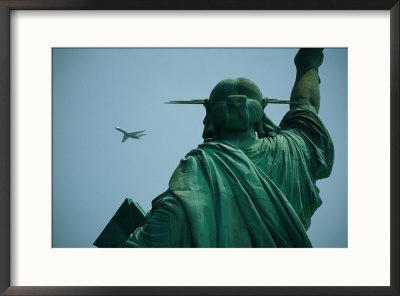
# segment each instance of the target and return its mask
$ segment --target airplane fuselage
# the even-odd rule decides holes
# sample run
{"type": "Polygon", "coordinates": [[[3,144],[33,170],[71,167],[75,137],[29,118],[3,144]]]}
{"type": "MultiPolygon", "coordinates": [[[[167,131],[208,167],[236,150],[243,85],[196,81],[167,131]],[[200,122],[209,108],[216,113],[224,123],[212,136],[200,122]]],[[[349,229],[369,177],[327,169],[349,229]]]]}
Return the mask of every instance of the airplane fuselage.
{"type": "Polygon", "coordinates": [[[115,127],[115,129],[123,133],[124,135],[122,141],[123,142],[124,142],[129,138],[138,139],[142,136],[147,135],[142,133],[146,130],[141,131],[131,132],[129,133],[119,127],[115,127]]]}

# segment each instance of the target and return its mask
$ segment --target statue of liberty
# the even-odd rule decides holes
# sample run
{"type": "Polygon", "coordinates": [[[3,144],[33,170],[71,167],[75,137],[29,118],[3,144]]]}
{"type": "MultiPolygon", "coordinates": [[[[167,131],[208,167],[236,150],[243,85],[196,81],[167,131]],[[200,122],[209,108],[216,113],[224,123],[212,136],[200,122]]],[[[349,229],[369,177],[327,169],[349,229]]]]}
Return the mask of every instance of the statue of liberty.
{"type": "Polygon", "coordinates": [[[208,99],[201,101],[206,109],[203,134],[204,142],[185,156],[173,173],[167,190],[152,201],[152,209],[146,214],[141,226],[131,229],[125,243],[126,247],[297,247],[303,248],[312,246],[306,232],[310,225],[312,216],[322,202],[315,181],[329,176],[333,165],[334,148],[328,132],[318,116],[320,101],[318,69],[323,60],[323,49],[310,48],[299,50],[294,60],[297,72],[290,100],[290,109],[277,127],[264,112],[264,108],[272,101],[263,96],[259,87],[246,78],[232,78],[221,81],[214,87],[208,99]]]}

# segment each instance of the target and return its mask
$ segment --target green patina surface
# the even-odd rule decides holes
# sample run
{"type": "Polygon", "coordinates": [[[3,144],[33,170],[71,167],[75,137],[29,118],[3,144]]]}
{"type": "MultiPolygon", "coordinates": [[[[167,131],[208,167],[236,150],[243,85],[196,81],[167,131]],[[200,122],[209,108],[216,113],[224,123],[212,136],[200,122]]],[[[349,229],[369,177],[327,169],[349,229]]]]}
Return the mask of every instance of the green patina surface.
{"type": "Polygon", "coordinates": [[[203,143],[186,155],[174,172],[170,180],[168,190],[153,200],[152,208],[145,217],[140,227],[131,227],[131,233],[125,242],[125,247],[313,247],[306,232],[310,225],[312,216],[322,202],[316,184],[316,180],[328,177],[333,165],[334,150],[330,135],[317,115],[320,102],[318,68],[322,63],[323,59],[322,49],[300,49],[295,58],[297,74],[291,97],[291,107],[278,126],[271,122],[264,112],[267,102],[256,85],[249,80],[242,78],[228,79],[217,84],[204,104],[207,112],[204,122],[203,143]]]}
{"type": "Polygon", "coordinates": [[[127,246],[136,247],[312,247],[305,230],[310,226],[310,218],[321,203],[315,181],[329,175],[333,160],[333,147],[328,133],[314,112],[302,108],[291,109],[282,122],[281,131],[276,136],[256,139],[253,145],[244,149],[239,149],[225,142],[217,141],[203,144],[188,154],[181,162],[173,174],[169,184],[169,190],[154,200],[152,210],[147,214],[145,225],[136,230],[127,242],[127,246]]]}

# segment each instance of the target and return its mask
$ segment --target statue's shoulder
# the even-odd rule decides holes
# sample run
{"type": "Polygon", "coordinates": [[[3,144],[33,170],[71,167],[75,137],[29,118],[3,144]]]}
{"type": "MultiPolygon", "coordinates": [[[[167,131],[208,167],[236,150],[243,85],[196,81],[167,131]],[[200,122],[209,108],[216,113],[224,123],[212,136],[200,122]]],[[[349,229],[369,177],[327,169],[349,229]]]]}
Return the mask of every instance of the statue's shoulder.
{"type": "Polygon", "coordinates": [[[180,166],[187,166],[191,164],[205,160],[209,158],[213,158],[216,155],[223,153],[227,154],[234,153],[241,150],[237,148],[224,142],[216,141],[212,141],[199,144],[197,148],[193,149],[188,153],[186,155],[180,162],[180,166]]]}
{"type": "Polygon", "coordinates": [[[226,142],[220,141],[208,141],[210,142],[205,142],[199,145],[198,145],[197,149],[204,150],[237,150],[238,148],[226,142]]]}

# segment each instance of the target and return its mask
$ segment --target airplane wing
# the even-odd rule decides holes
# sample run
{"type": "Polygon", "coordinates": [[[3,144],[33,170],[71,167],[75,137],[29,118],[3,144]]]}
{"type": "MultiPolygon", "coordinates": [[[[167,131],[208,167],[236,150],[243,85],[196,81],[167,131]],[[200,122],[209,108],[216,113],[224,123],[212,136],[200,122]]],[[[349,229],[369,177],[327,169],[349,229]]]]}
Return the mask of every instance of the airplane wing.
{"type": "Polygon", "coordinates": [[[125,131],[119,127],[115,127],[115,129],[123,133],[125,133],[125,131]]]}
{"type": "Polygon", "coordinates": [[[122,139],[122,142],[124,142],[130,137],[127,135],[125,133],[122,139]]]}

